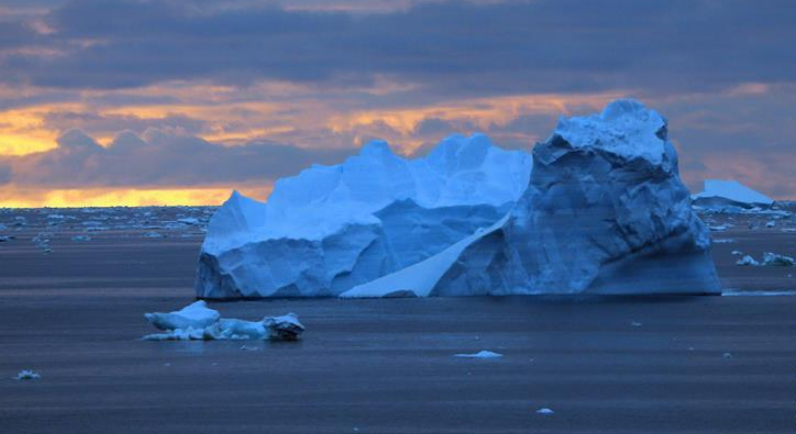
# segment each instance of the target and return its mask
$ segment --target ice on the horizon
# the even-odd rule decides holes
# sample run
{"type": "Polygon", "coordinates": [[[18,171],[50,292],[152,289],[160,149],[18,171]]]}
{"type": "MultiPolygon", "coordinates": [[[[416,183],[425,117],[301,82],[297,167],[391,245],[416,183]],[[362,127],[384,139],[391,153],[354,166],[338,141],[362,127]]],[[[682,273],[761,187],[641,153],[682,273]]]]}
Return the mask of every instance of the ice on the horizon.
{"type": "Polygon", "coordinates": [[[409,292],[419,296],[433,295],[444,296],[561,293],[720,293],[720,284],[709,252],[710,240],[709,230],[692,209],[689,194],[679,177],[677,154],[668,138],[666,119],[635,101],[621,100],[610,104],[601,114],[562,120],[552,136],[533,149],[533,167],[528,188],[506,216],[489,228],[479,231],[424,261],[356,287],[345,293],[343,297],[374,297],[409,292]]]}
{"type": "Polygon", "coordinates": [[[694,205],[703,208],[713,210],[723,210],[763,208],[769,208],[774,204],[774,200],[734,180],[704,180],[704,191],[703,191],[692,196],[694,205]]]}
{"type": "Polygon", "coordinates": [[[163,332],[144,336],[143,340],[161,341],[172,340],[296,340],[305,329],[298,319],[297,315],[292,313],[275,317],[265,317],[260,321],[248,321],[231,318],[222,318],[218,312],[207,307],[206,302],[199,300],[178,311],[167,313],[148,313],[144,315],[146,320],[163,332]]]}
{"type": "Polygon", "coordinates": [[[476,353],[469,353],[455,354],[454,357],[461,358],[468,358],[485,359],[500,358],[504,356],[499,353],[494,352],[485,350],[483,350],[476,353]]]}
{"type": "Polygon", "coordinates": [[[28,370],[26,369],[21,371],[20,371],[14,379],[19,380],[37,380],[41,378],[40,374],[32,370],[28,370]]]}
{"type": "Polygon", "coordinates": [[[530,154],[520,151],[507,151],[492,145],[486,136],[477,134],[470,137],[452,136],[444,140],[426,157],[410,159],[394,154],[385,142],[372,142],[363,147],[359,155],[348,158],[344,163],[332,166],[315,165],[296,176],[278,180],[267,203],[258,202],[235,192],[212,218],[200,254],[196,293],[203,298],[291,296],[336,296],[356,286],[421,262],[500,219],[527,187],[531,164],[530,154]]]}

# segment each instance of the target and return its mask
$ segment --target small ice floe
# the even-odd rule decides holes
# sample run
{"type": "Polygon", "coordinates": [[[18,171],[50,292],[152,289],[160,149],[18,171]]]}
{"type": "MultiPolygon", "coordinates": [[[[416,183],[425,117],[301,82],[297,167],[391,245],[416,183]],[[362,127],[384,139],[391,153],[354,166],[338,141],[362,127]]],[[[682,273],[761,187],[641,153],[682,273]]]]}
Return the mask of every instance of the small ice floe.
{"type": "Polygon", "coordinates": [[[794,266],[795,261],[793,257],[778,254],[769,252],[765,252],[763,255],[762,264],[766,266],[794,266]]]}
{"type": "Polygon", "coordinates": [[[40,374],[32,370],[26,370],[28,369],[20,371],[14,379],[19,380],[36,380],[41,378],[40,374]]]}
{"type": "Polygon", "coordinates": [[[179,223],[182,223],[186,225],[199,225],[200,222],[199,219],[192,217],[188,217],[186,218],[182,218],[175,220],[179,223]]]}
{"type": "Polygon", "coordinates": [[[91,241],[92,238],[90,236],[86,235],[77,235],[72,237],[71,236],[71,241],[76,242],[86,242],[91,241]]]}
{"type": "Polygon", "coordinates": [[[13,239],[13,237],[12,236],[0,235],[0,242],[7,242],[13,239]]]}
{"type": "Polygon", "coordinates": [[[774,228],[776,226],[776,222],[772,220],[766,223],[766,227],[769,228],[774,228]]]}
{"type": "Polygon", "coordinates": [[[142,339],[155,341],[170,340],[286,340],[296,340],[305,329],[298,319],[297,315],[290,313],[286,315],[275,317],[266,317],[259,321],[248,321],[237,319],[229,319],[221,318],[218,312],[207,307],[205,301],[198,301],[178,311],[167,313],[148,313],[144,315],[147,321],[164,333],[146,335],[142,339]]]}
{"type": "Polygon", "coordinates": [[[541,408],[536,411],[537,414],[546,415],[551,415],[555,413],[552,409],[548,408],[544,407],[546,408],[541,408]]]}
{"type": "Polygon", "coordinates": [[[454,357],[463,358],[489,359],[504,357],[502,354],[490,351],[483,350],[476,353],[466,354],[455,354],[454,357]]]}
{"type": "Polygon", "coordinates": [[[744,254],[743,253],[743,252],[738,250],[734,250],[730,253],[733,255],[739,256],[744,254]]]}
{"type": "Polygon", "coordinates": [[[641,322],[635,321],[631,321],[630,325],[633,327],[641,327],[643,324],[641,322]]]}
{"type": "Polygon", "coordinates": [[[766,266],[775,266],[773,267],[781,266],[788,267],[796,265],[796,260],[792,257],[765,251],[762,258],[759,262],[749,255],[745,255],[741,260],[737,261],[737,265],[766,266]]]}
{"type": "Polygon", "coordinates": [[[722,354],[722,356],[723,358],[728,359],[733,358],[733,355],[731,353],[727,352],[726,352],[722,354]]]}
{"type": "Polygon", "coordinates": [[[154,232],[148,232],[143,234],[143,237],[146,238],[155,239],[160,238],[164,238],[164,235],[161,234],[153,231],[154,232]]]}
{"type": "Polygon", "coordinates": [[[710,230],[714,232],[721,232],[726,231],[729,229],[730,225],[726,224],[721,224],[723,225],[713,225],[709,227],[710,230]]]}
{"type": "Polygon", "coordinates": [[[749,255],[744,255],[741,259],[736,262],[737,265],[744,266],[756,266],[760,265],[759,262],[749,255]]]}
{"type": "Polygon", "coordinates": [[[728,244],[737,242],[733,239],[726,238],[724,239],[713,239],[713,243],[716,244],[728,244]]]}

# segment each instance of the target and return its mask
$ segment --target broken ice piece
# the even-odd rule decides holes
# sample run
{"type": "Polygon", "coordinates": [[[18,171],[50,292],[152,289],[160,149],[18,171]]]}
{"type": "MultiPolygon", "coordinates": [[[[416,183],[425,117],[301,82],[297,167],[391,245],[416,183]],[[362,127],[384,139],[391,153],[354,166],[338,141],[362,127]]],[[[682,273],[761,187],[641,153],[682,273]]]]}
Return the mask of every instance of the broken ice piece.
{"type": "Polygon", "coordinates": [[[36,380],[41,378],[40,374],[32,370],[26,370],[28,369],[20,371],[14,379],[19,380],[36,380]]]}
{"type": "Polygon", "coordinates": [[[794,266],[794,258],[787,256],[769,252],[765,252],[763,255],[762,264],[766,266],[794,266]]]}
{"type": "Polygon", "coordinates": [[[503,354],[497,353],[490,351],[482,350],[477,353],[469,354],[455,354],[454,357],[465,358],[472,358],[485,359],[498,358],[503,357],[503,354]]]}
{"type": "Polygon", "coordinates": [[[142,339],[155,341],[170,340],[295,340],[306,329],[298,320],[297,315],[292,313],[277,317],[266,317],[259,321],[248,321],[231,318],[221,318],[218,312],[207,307],[205,301],[197,301],[181,310],[168,313],[145,313],[145,318],[157,328],[166,332],[164,333],[146,335],[142,339]]]}
{"type": "Polygon", "coordinates": [[[187,328],[202,329],[215,323],[219,320],[220,315],[217,311],[207,308],[206,301],[200,300],[189,305],[178,311],[167,313],[162,313],[158,312],[152,313],[145,313],[144,318],[159,330],[189,329],[187,328]]]}
{"type": "Polygon", "coordinates": [[[541,408],[536,411],[537,414],[547,415],[551,415],[555,413],[554,412],[552,409],[548,408],[541,408]]]}

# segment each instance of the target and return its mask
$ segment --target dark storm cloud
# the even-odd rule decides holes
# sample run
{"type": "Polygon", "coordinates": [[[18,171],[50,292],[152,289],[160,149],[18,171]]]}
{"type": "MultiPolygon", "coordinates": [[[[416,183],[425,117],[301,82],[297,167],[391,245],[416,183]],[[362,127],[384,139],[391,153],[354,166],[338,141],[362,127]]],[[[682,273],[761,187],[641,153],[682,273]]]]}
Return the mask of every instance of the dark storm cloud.
{"type": "Polygon", "coordinates": [[[47,37],[46,45],[60,48],[67,55],[49,58],[20,55],[7,57],[2,66],[5,80],[29,81],[39,85],[84,88],[119,88],[140,86],[173,79],[208,79],[222,83],[243,85],[261,79],[275,78],[301,82],[363,83],[377,73],[422,83],[424,92],[488,95],[511,92],[577,92],[639,87],[664,91],[730,87],[747,81],[790,82],[796,77],[796,25],[796,2],[785,0],[758,2],[739,0],[605,1],[551,0],[478,4],[465,2],[423,3],[409,9],[369,15],[261,7],[209,8],[207,2],[78,0],[56,7],[45,21],[57,32],[47,37]]]}
{"type": "Polygon", "coordinates": [[[80,188],[93,187],[185,186],[248,181],[266,181],[294,174],[312,163],[332,163],[341,161],[348,152],[331,150],[304,150],[294,146],[269,143],[251,143],[244,145],[227,147],[211,143],[196,137],[149,130],[141,137],[131,132],[120,133],[109,147],[102,147],[93,139],[80,130],[69,130],[58,139],[58,147],[50,151],[20,156],[0,157],[0,180],[28,187],[80,188]],[[4,172],[4,168],[12,167],[11,173],[4,172]]]}

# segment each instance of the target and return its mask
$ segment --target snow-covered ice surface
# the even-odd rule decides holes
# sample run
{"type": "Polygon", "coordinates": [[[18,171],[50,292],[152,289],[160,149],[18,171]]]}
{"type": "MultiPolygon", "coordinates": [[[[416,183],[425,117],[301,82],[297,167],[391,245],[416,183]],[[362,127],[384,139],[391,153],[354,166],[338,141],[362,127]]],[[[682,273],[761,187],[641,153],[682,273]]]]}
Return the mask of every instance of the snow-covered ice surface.
{"type": "Polygon", "coordinates": [[[290,313],[286,315],[274,317],[265,317],[260,321],[250,321],[222,318],[218,312],[212,309],[208,308],[205,301],[199,300],[178,311],[166,313],[148,313],[144,315],[146,320],[164,333],[146,335],[141,339],[154,341],[175,340],[286,340],[296,340],[305,329],[298,319],[297,315],[290,313]]]}
{"type": "Polygon", "coordinates": [[[774,204],[774,200],[734,180],[704,180],[704,191],[691,196],[695,205],[704,208],[717,210],[748,209],[758,207],[769,208],[774,204]]]}
{"type": "Polygon", "coordinates": [[[371,297],[411,291],[416,295],[440,295],[444,296],[561,293],[719,293],[721,289],[709,251],[710,245],[709,230],[692,209],[688,191],[679,178],[677,154],[668,137],[666,120],[657,113],[630,99],[612,102],[601,114],[561,120],[555,132],[546,142],[538,144],[533,150],[533,167],[528,188],[507,215],[494,226],[480,232],[414,266],[355,288],[342,295],[371,297]]]}
{"type": "Polygon", "coordinates": [[[234,193],[212,218],[200,256],[196,293],[203,298],[222,298],[288,296],[323,296],[338,295],[356,286],[423,261],[500,219],[527,187],[531,164],[531,155],[520,151],[507,151],[492,145],[486,136],[478,134],[470,137],[452,136],[444,140],[425,158],[407,159],[393,153],[385,142],[370,142],[359,154],[336,166],[313,166],[296,176],[279,180],[266,204],[234,193]]]}

